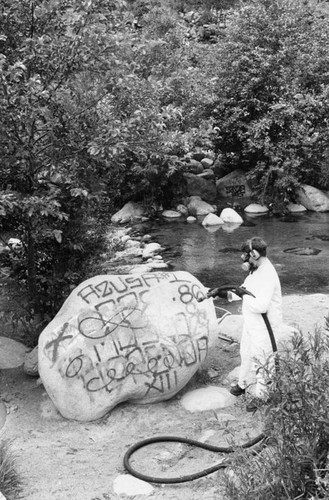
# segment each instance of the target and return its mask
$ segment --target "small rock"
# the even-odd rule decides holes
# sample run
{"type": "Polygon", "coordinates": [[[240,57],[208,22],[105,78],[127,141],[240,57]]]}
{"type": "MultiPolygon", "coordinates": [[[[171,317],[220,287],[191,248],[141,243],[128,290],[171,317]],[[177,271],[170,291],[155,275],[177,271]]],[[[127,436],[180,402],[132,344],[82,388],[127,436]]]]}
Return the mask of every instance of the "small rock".
{"type": "Polygon", "coordinates": [[[24,364],[24,360],[26,355],[29,350],[26,346],[21,343],[9,338],[5,337],[0,337],[0,369],[7,369],[16,368],[24,364]]]}
{"type": "Polygon", "coordinates": [[[38,367],[38,347],[36,346],[33,350],[26,354],[24,361],[23,369],[26,374],[33,377],[38,376],[39,376],[38,367]]]}
{"type": "Polygon", "coordinates": [[[188,210],[186,206],[182,204],[179,204],[176,208],[177,212],[181,213],[180,214],[185,216],[188,215],[188,210]]]}
{"type": "Polygon", "coordinates": [[[178,218],[182,216],[182,214],[180,212],[172,210],[166,210],[162,212],[162,216],[166,218],[178,218]]]}
{"type": "Polygon", "coordinates": [[[114,492],[118,495],[126,495],[130,496],[141,495],[149,495],[153,492],[154,488],[148,483],[132,476],[126,474],[124,475],[120,475],[115,478],[113,482],[113,488],[114,492]]]}
{"type": "Polygon", "coordinates": [[[125,235],[121,237],[121,243],[124,244],[129,240],[130,240],[130,236],[129,235],[125,235]]]}
{"type": "Polygon", "coordinates": [[[219,408],[224,408],[233,404],[235,400],[235,397],[231,395],[227,389],[217,387],[213,386],[208,386],[208,387],[200,389],[193,390],[187,393],[182,397],[181,402],[182,406],[188,411],[193,412],[204,411],[219,408]]]}
{"type": "Polygon", "coordinates": [[[324,212],[329,211],[329,198],[328,194],[312,186],[308,185],[302,185],[298,192],[297,191],[298,202],[309,210],[317,212],[324,212]]]}
{"type": "Polygon", "coordinates": [[[223,209],[220,215],[220,218],[226,223],[243,223],[243,219],[242,218],[234,209],[230,208],[227,208],[223,209]]]}
{"type": "Polygon", "coordinates": [[[303,213],[307,211],[307,210],[304,206],[300,204],[296,204],[290,203],[289,205],[288,203],[287,210],[291,213],[303,213]]]}
{"type": "Polygon", "coordinates": [[[137,248],[141,246],[141,242],[137,240],[128,239],[125,245],[125,248],[128,248],[137,247],[137,248]]]}
{"type": "Polygon", "coordinates": [[[132,267],[131,270],[130,268],[129,274],[141,274],[148,273],[152,271],[152,265],[150,264],[143,264],[132,267]]]}
{"type": "Polygon", "coordinates": [[[266,206],[254,203],[250,204],[244,209],[245,212],[249,214],[253,214],[258,215],[267,214],[269,210],[266,206]]]}
{"type": "Polygon", "coordinates": [[[213,170],[209,169],[205,169],[202,173],[198,174],[197,173],[198,177],[205,179],[213,180],[215,178],[215,174],[214,174],[213,170]]]}
{"type": "Polygon", "coordinates": [[[156,255],[152,258],[155,260],[162,261],[163,259],[164,258],[160,255],[156,255]]]}
{"type": "Polygon", "coordinates": [[[120,224],[126,223],[131,220],[133,219],[140,218],[143,216],[144,212],[144,207],[140,204],[133,202],[129,201],[131,202],[126,203],[122,209],[112,216],[111,221],[114,223],[122,223],[120,224]]]}
{"type": "Polygon", "coordinates": [[[164,262],[157,262],[155,261],[150,264],[153,270],[154,269],[164,269],[168,268],[168,265],[164,262]]]}
{"type": "Polygon", "coordinates": [[[213,160],[209,158],[203,158],[201,161],[201,163],[205,169],[206,169],[210,168],[213,164],[213,160]]]}
{"type": "Polygon", "coordinates": [[[143,250],[142,255],[143,258],[146,259],[150,257],[153,257],[155,253],[159,252],[162,248],[160,244],[155,242],[147,244],[143,250]]]}
{"type": "Polygon", "coordinates": [[[202,223],[203,227],[220,225],[224,224],[224,222],[221,218],[216,215],[212,213],[209,213],[204,219],[202,223]]]}
{"type": "Polygon", "coordinates": [[[190,172],[194,174],[198,174],[202,172],[203,172],[204,168],[201,162],[194,159],[192,159],[188,165],[189,169],[189,173],[190,172]]]}
{"type": "Polygon", "coordinates": [[[217,370],[211,368],[209,369],[208,370],[208,374],[211,379],[218,377],[219,373],[217,370]]]}

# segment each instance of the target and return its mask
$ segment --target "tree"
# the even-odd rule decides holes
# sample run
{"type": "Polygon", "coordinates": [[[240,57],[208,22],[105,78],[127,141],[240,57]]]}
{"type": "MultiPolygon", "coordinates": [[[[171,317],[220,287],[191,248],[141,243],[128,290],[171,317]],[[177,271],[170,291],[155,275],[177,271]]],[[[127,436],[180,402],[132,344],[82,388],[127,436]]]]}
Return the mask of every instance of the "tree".
{"type": "Polygon", "coordinates": [[[56,306],[66,292],[62,285],[70,282],[69,272],[74,273],[78,262],[91,249],[83,235],[94,202],[100,202],[104,188],[102,180],[103,166],[93,159],[88,152],[89,142],[96,119],[95,108],[105,92],[102,88],[92,84],[99,78],[98,59],[107,48],[106,31],[115,34],[120,16],[120,2],[110,2],[110,8],[104,9],[104,2],[54,0],[50,1],[12,1],[2,0],[0,15],[1,34],[0,41],[0,110],[1,120],[0,127],[1,185],[3,189],[1,199],[2,223],[9,217],[15,218],[15,228],[22,240],[24,252],[21,258],[22,268],[22,282],[27,281],[31,313],[48,310],[56,306]],[[82,87],[78,82],[85,77],[88,83],[82,87]]]}
{"type": "Polygon", "coordinates": [[[247,171],[250,177],[258,186],[261,201],[293,199],[296,187],[302,182],[325,188],[329,186],[329,177],[324,161],[328,145],[328,124],[329,58],[326,49],[329,39],[328,20],[310,3],[291,0],[260,1],[241,4],[239,9],[232,11],[228,21],[226,37],[217,52],[221,62],[218,72],[217,100],[213,115],[218,131],[216,148],[224,153],[227,162],[233,168],[239,167],[247,171]]]}
{"type": "Polygon", "coordinates": [[[105,210],[131,198],[163,200],[171,177],[181,168],[176,156],[186,153],[195,144],[211,144],[211,127],[202,120],[204,102],[210,107],[213,83],[205,84],[203,58],[207,50],[199,45],[192,49],[186,38],[186,28],[176,12],[158,3],[143,12],[136,26],[133,10],[122,0],[86,0],[1,0],[0,23],[2,30],[0,40],[0,134],[1,177],[0,222],[3,226],[9,223],[23,241],[23,252],[19,257],[21,283],[28,286],[30,312],[55,312],[71,286],[84,277],[81,263],[94,251],[98,241],[95,222],[105,210]]]}

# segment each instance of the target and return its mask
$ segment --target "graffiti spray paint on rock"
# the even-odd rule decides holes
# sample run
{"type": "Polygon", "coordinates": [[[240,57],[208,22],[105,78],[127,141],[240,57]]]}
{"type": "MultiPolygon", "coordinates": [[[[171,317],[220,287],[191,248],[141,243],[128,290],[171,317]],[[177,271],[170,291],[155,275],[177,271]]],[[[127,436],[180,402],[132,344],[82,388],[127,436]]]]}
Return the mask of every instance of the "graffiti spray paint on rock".
{"type": "Polygon", "coordinates": [[[84,421],[100,418],[121,402],[149,403],[169,399],[184,387],[206,358],[209,348],[215,340],[218,328],[215,310],[212,301],[197,302],[197,298],[205,295],[207,289],[190,273],[180,272],[158,272],[139,275],[103,275],[94,277],[80,284],[69,296],[56,316],[41,334],[39,341],[39,372],[43,383],[54,404],[64,417],[84,421]]]}

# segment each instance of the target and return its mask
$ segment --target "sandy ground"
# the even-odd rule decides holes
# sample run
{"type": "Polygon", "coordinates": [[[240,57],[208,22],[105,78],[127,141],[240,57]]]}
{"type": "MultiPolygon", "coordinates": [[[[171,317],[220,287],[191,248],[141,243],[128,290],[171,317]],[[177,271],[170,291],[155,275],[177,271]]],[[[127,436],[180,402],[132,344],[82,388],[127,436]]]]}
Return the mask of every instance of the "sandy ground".
{"type": "MultiPolygon", "coordinates": [[[[2,432],[2,437],[13,439],[13,448],[17,455],[17,466],[24,480],[23,500],[113,500],[124,498],[144,498],[139,494],[128,495],[118,492],[115,486],[119,476],[124,474],[123,457],[128,447],[140,440],[156,435],[172,435],[192,438],[223,446],[228,444],[245,442],[262,431],[262,415],[260,411],[254,415],[246,413],[244,398],[236,398],[232,406],[221,409],[192,413],[183,408],[181,397],[193,389],[209,385],[228,388],[230,384],[229,373],[239,365],[238,345],[227,343],[219,339],[202,369],[189,383],[179,395],[167,402],[145,405],[121,404],[105,418],[97,422],[81,423],[65,420],[56,410],[41,384],[34,378],[28,377],[21,368],[1,371],[1,399],[5,401],[8,413],[6,424],[2,432]]],[[[176,476],[197,471],[220,461],[222,456],[214,453],[177,444],[163,443],[138,452],[132,462],[142,472],[152,475],[176,476]]],[[[146,498],[176,500],[224,500],[223,490],[219,482],[224,472],[220,471],[192,482],[169,485],[152,485],[152,489],[146,498]]],[[[290,324],[303,323],[303,330],[312,330],[314,324],[324,325],[324,317],[329,313],[329,297],[316,294],[309,296],[289,296],[284,298],[285,321],[290,324]]]]}

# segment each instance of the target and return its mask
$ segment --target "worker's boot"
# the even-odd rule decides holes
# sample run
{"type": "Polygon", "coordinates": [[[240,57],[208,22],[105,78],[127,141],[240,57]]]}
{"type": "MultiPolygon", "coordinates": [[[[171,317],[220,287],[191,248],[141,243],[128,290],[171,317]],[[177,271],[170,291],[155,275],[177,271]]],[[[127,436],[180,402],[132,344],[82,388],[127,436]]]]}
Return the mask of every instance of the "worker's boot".
{"type": "Polygon", "coordinates": [[[230,392],[231,394],[235,396],[239,396],[243,394],[245,394],[245,389],[241,388],[238,383],[236,385],[231,387],[230,392]]]}

